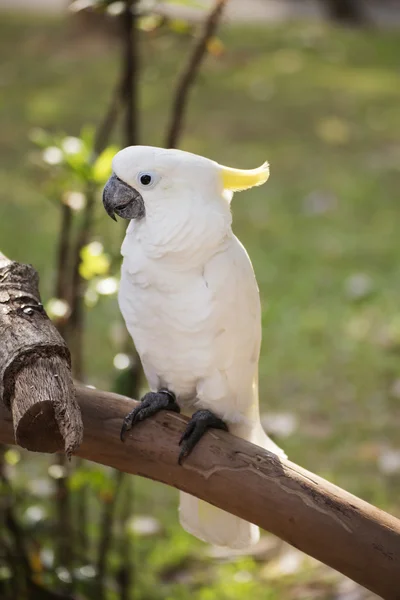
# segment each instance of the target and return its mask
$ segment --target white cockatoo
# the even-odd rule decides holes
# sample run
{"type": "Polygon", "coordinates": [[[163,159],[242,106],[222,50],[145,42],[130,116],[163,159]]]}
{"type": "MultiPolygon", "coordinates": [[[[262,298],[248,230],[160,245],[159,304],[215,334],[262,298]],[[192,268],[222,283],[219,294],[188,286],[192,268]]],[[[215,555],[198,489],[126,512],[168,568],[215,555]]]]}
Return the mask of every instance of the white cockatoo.
{"type": "MultiPolygon", "coordinates": [[[[206,430],[211,427],[225,429],[280,456],[285,454],[264,432],[260,422],[258,399],[258,366],[261,337],[260,298],[254,273],[246,250],[232,232],[230,203],[234,192],[260,185],[267,181],[270,172],[267,162],[255,170],[241,170],[224,167],[212,160],[180,150],[133,145],[118,152],[113,159],[113,172],[104,189],[103,202],[107,213],[115,219],[115,214],[130,221],[121,250],[123,258],[119,298],[119,303],[126,325],[138,351],[151,392],[143,396],[141,405],[125,418],[120,438],[135,424],[162,409],[180,411],[192,417],[182,438],[179,462],[187,456],[206,430]]],[[[185,530],[199,538],[214,545],[244,549],[258,541],[259,531],[257,527],[181,491],[180,496],[180,521],[185,530]]]]}

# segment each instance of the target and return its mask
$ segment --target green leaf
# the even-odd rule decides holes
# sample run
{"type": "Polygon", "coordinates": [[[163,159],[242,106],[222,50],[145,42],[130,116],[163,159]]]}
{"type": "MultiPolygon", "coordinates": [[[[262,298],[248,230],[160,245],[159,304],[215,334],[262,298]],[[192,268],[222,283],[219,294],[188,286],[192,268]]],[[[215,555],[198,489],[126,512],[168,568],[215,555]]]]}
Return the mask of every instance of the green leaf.
{"type": "Polygon", "coordinates": [[[118,152],[119,148],[115,146],[108,146],[99,156],[96,160],[93,166],[92,171],[92,178],[97,184],[102,185],[106,182],[109,177],[111,173],[112,167],[112,160],[115,154],[118,152]]]}
{"type": "Polygon", "coordinates": [[[91,151],[87,144],[80,138],[74,138],[69,136],[61,140],[61,150],[62,148],[65,163],[78,177],[84,181],[88,181],[91,176],[91,169],[89,164],[90,154],[91,151]]]}
{"type": "Polygon", "coordinates": [[[90,486],[90,489],[98,493],[112,490],[112,483],[109,474],[109,470],[99,467],[95,467],[91,466],[87,467],[81,467],[72,472],[69,479],[69,486],[72,491],[80,490],[86,486],[90,486]]]}
{"type": "Polygon", "coordinates": [[[137,27],[141,30],[145,32],[151,32],[158,28],[162,24],[163,20],[162,16],[158,14],[150,14],[142,17],[137,20],[137,27]]]}
{"type": "Polygon", "coordinates": [[[110,264],[110,257],[104,253],[102,244],[95,241],[82,248],[81,253],[81,263],[79,269],[80,276],[89,281],[96,276],[105,275],[109,272],[110,264]]]}
{"type": "Polygon", "coordinates": [[[80,137],[86,147],[91,151],[92,151],[94,143],[95,135],[95,127],[91,125],[86,125],[84,126],[83,126],[80,132],[80,137]]]}
{"type": "Polygon", "coordinates": [[[181,19],[171,19],[168,23],[169,28],[175,33],[182,34],[186,34],[191,32],[192,28],[191,24],[188,23],[188,22],[181,19]]]}

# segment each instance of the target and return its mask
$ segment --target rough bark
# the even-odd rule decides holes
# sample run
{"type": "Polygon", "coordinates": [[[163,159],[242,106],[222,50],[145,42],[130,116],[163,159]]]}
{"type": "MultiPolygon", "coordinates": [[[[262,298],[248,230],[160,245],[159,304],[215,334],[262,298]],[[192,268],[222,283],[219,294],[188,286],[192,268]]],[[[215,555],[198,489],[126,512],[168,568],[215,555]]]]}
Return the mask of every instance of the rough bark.
{"type": "MultiPolygon", "coordinates": [[[[77,398],[82,411],[85,436],[77,454],[82,457],[126,472],[157,480],[192,494],[264,528],[299,549],[339,571],[387,600],[400,600],[400,521],[393,517],[287,460],[279,460],[271,453],[222,431],[212,431],[205,435],[183,466],[178,465],[178,442],[188,419],[180,415],[165,411],[135,426],[124,444],[120,442],[119,435],[122,419],[135,402],[119,395],[77,386],[77,398]]],[[[0,442],[13,443],[13,432],[9,413],[1,406],[0,411],[0,442]]]]}
{"type": "Polygon", "coordinates": [[[16,442],[23,447],[32,450],[44,452],[54,452],[63,450],[70,455],[78,446],[82,438],[83,428],[80,410],[75,398],[75,393],[70,370],[70,355],[64,341],[47,316],[42,306],[38,289],[38,276],[33,267],[10,261],[4,255],[0,255],[0,395],[6,408],[11,411],[16,442]]]}

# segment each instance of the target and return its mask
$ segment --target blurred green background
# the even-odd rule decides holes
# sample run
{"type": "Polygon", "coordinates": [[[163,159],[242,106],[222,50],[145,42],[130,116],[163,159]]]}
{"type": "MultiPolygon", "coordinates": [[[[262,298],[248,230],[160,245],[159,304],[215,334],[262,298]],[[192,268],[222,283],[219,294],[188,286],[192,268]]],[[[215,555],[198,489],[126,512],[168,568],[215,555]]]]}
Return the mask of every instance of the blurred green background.
{"type": "MultiPolygon", "coordinates": [[[[249,252],[259,284],[263,309],[263,341],[260,365],[261,412],[265,428],[294,461],[400,518],[400,473],[400,274],[399,197],[400,131],[399,32],[358,27],[345,29],[326,22],[303,21],[280,24],[223,24],[210,49],[191,95],[181,147],[235,167],[252,168],[269,159],[272,173],[267,185],[233,197],[234,230],[249,252]]],[[[0,158],[0,250],[13,259],[33,264],[40,273],[42,296],[46,304],[53,296],[60,217],[58,188],[50,186],[52,165],[45,167],[43,151],[32,142],[40,128],[55,135],[79,136],[83,126],[98,124],[106,108],[119,71],[119,37],[101,27],[87,29],[66,16],[3,13],[0,22],[0,158]]],[[[115,508],[107,576],[102,598],[122,598],[123,588],[135,599],[312,599],[355,599],[375,597],[336,573],[266,534],[253,556],[245,557],[209,548],[182,531],[178,523],[176,490],[130,476],[122,482],[125,490],[115,508]],[[121,569],[123,555],[129,554],[129,569],[121,569]],[[129,570],[132,576],[128,587],[122,582],[129,570]]],[[[67,479],[73,524],[77,493],[85,489],[87,508],[87,546],[83,557],[75,556],[72,571],[65,569],[54,550],[55,483],[63,475],[48,457],[38,457],[13,449],[4,449],[5,471],[12,485],[16,510],[37,579],[50,589],[71,590],[70,578],[76,578],[74,594],[82,598],[100,597],[96,584],[96,560],[104,505],[114,505],[116,477],[111,470],[81,463],[67,479]]],[[[140,140],[147,145],[163,145],[172,100],[171,91],[193,41],[191,27],[174,22],[140,33],[140,140]]],[[[98,296],[89,310],[84,345],[86,383],[111,390],[118,371],[114,365],[121,325],[115,293],[98,296]]],[[[98,187],[94,230],[91,239],[103,243],[105,253],[117,257],[122,231],[105,216],[98,187]]],[[[5,552],[0,552],[0,576],[5,592],[12,573],[5,552]]],[[[65,191],[76,189],[66,180],[65,191]]],[[[112,140],[121,144],[118,130],[112,140]]]]}

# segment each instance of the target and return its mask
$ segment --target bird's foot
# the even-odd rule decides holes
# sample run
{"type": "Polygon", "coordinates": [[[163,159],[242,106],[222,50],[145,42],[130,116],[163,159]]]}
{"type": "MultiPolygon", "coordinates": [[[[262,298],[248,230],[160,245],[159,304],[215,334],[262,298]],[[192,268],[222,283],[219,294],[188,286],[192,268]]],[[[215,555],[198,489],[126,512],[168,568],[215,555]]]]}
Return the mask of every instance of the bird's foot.
{"type": "Polygon", "coordinates": [[[197,410],[192,416],[179,442],[181,449],[178,460],[179,464],[182,464],[182,460],[188,456],[206,431],[210,428],[222,429],[228,432],[228,428],[224,421],[208,410],[197,410]]]}
{"type": "Polygon", "coordinates": [[[124,419],[120,435],[121,441],[125,441],[126,434],[136,423],[140,422],[162,410],[169,410],[180,413],[180,408],[176,401],[174,393],[166,389],[161,389],[157,392],[150,392],[144,395],[139,406],[138,406],[127,415],[124,419]]]}

